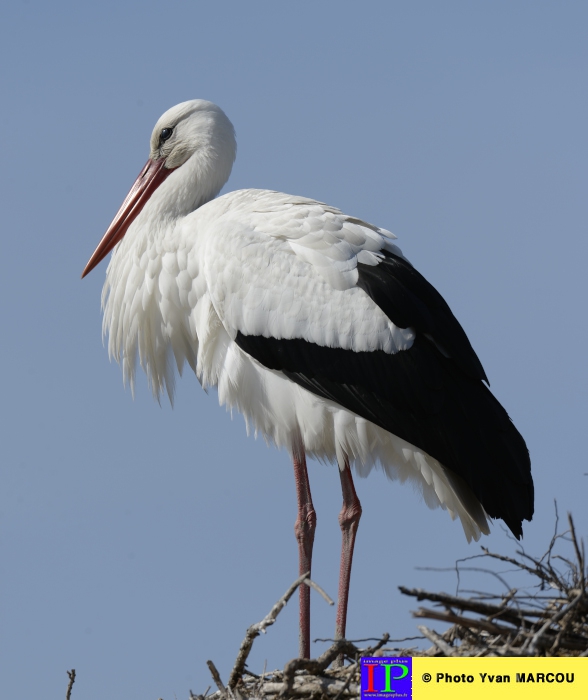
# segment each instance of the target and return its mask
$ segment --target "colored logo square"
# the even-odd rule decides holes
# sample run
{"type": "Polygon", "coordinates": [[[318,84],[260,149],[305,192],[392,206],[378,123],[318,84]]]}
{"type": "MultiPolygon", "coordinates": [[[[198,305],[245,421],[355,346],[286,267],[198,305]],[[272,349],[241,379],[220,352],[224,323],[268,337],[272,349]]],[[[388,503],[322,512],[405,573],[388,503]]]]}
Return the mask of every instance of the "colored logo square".
{"type": "Polygon", "coordinates": [[[406,700],[412,700],[412,657],[362,657],[361,662],[361,700],[384,699],[390,699],[394,698],[406,700]]]}

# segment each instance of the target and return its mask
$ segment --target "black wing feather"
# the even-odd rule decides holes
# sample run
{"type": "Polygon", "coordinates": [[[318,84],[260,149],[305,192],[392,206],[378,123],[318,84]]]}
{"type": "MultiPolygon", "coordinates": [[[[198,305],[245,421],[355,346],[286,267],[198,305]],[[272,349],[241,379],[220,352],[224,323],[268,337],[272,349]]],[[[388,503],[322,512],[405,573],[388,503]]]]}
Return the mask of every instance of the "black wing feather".
{"type": "Polygon", "coordinates": [[[463,329],[443,298],[431,284],[405,259],[386,251],[382,251],[382,259],[378,265],[372,266],[360,263],[357,266],[359,277],[357,285],[365,291],[395,325],[401,328],[413,327],[418,331],[432,336],[443,351],[459,363],[463,370],[471,376],[488,382],[485,372],[463,329]]]}
{"type": "Polygon", "coordinates": [[[423,450],[465,480],[490,517],[503,519],[516,537],[522,536],[522,520],[532,518],[534,494],[529,455],[525,442],[502,407],[482,381],[486,379],[483,369],[463,330],[438,292],[402,258],[387,253],[378,266],[358,265],[361,287],[397,326],[416,328],[416,338],[410,349],[392,355],[383,351],[363,352],[320,346],[300,338],[279,339],[237,334],[235,341],[239,347],[267,368],[280,371],[293,381],[316,395],[331,400],[423,450]]]}

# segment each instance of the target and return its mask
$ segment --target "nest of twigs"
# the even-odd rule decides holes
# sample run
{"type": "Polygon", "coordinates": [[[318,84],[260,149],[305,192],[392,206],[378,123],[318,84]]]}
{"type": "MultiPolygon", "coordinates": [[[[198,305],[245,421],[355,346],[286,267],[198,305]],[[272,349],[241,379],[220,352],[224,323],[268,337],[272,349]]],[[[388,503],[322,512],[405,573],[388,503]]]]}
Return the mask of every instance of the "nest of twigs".
{"type": "MultiPolygon", "coordinates": [[[[255,638],[276,620],[277,616],[299,585],[311,585],[331,602],[323,591],[305,575],[296,580],[263,621],[249,627],[226,686],[212,662],[208,663],[217,690],[208,695],[210,688],[202,695],[190,694],[190,700],[245,700],[251,698],[306,698],[314,700],[344,700],[360,697],[360,657],[365,656],[561,656],[588,656],[588,606],[587,575],[584,544],[577,538],[572,517],[568,515],[569,530],[558,534],[558,518],[556,509],[556,528],[547,550],[541,558],[530,556],[520,547],[515,557],[500,555],[483,548],[480,558],[509,564],[511,573],[524,573],[530,581],[523,587],[509,589],[503,575],[488,568],[480,570],[499,578],[507,591],[501,595],[477,592],[473,596],[453,595],[399,587],[402,593],[434,604],[434,608],[421,607],[412,615],[451,624],[442,634],[423,625],[419,626],[423,639],[433,643],[427,650],[387,646],[392,641],[387,633],[371,647],[363,648],[348,640],[338,640],[316,660],[292,659],[283,669],[256,675],[245,666],[255,638]],[[566,557],[556,551],[563,542],[571,545],[572,557],[566,557]]],[[[460,564],[455,566],[459,578],[460,564]]]]}

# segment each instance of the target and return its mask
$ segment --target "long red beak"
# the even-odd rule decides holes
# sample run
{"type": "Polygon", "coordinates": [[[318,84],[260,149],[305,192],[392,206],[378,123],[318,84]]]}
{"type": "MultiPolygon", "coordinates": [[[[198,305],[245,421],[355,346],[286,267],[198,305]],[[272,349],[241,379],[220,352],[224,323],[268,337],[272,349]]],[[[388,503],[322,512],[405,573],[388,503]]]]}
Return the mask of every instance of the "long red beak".
{"type": "Polygon", "coordinates": [[[155,161],[149,159],[134,183],[120,208],[102,239],[89,260],[82,274],[83,279],[105,257],[124,236],[129,227],[141,211],[153,193],[174,170],[165,167],[165,159],[155,161]]]}

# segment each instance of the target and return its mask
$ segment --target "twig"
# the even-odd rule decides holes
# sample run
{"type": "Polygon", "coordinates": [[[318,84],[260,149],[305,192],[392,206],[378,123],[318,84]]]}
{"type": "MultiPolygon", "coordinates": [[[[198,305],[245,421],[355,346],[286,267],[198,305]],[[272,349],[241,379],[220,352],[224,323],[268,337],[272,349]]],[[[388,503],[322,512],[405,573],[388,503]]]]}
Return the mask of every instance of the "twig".
{"type": "Polygon", "coordinates": [[[189,700],[205,700],[206,697],[211,686],[208,686],[206,690],[203,695],[195,695],[191,689],[189,690],[190,696],[189,700]]]}
{"type": "MultiPolygon", "coordinates": [[[[416,640],[424,638],[422,636],[418,636],[408,637],[397,639],[390,639],[387,633],[383,636],[387,637],[386,642],[399,642],[416,640]]],[[[347,640],[356,645],[359,643],[372,641],[381,642],[383,637],[377,638],[374,637],[370,638],[347,640]]],[[[332,638],[317,638],[312,641],[317,642],[330,642],[332,643],[338,640],[332,638]]]]}
{"type": "Polygon", "coordinates": [[[561,619],[577,605],[584,596],[584,592],[582,589],[579,594],[575,598],[569,605],[563,608],[554,616],[546,621],[539,630],[533,637],[528,648],[529,650],[529,655],[535,655],[541,639],[550,627],[561,619]]]}
{"type": "Polygon", "coordinates": [[[343,686],[339,692],[337,694],[334,699],[335,700],[340,700],[340,699],[347,689],[348,688],[353,677],[353,672],[349,672],[346,680],[343,686]]]}
{"type": "Polygon", "coordinates": [[[419,625],[418,628],[421,633],[426,637],[440,650],[447,656],[453,656],[455,650],[446,642],[435,632],[422,625],[419,625]]]}
{"type": "MultiPolygon", "coordinates": [[[[241,645],[232,671],[229,678],[228,687],[234,689],[241,678],[245,667],[246,662],[252,647],[254,639],[269,626],[273,625],[278,615],[296,590],[301,584],[310,581],[308,572],[294,581],[283,596],[278,600],[263,620],[250,626],[241,645]]],[[[318,590],[328,602],[333,603],[327,594],[316,584],[313,582],[308,584],[318,590]]]]}
{"type": "Polygon", "coordinates": [[[507,617],[513,617],[519,620],[523,617],[528,616],[540,617],[544,612],[540,610],[519,610],[505,607],[508,602],[513,596],[512,591],[507,595],[499,605],[494,605],[450,595],[443,593],[430,593],[420,589],[409,589],[403,586],[399,586],[399,589],[403,594],[415,597],[419,600],[428,600],[441,603],[446,606],[457,607],[463,610],[467,610],[492,617],[500,615],[504,619],[507,617]]]}
{"type": "Polygon", "coordinates": [[[69,678],[69,682],[66,693],[66,700],[70,700],[71,698],[72,689],[75,681],[76,676],[76,672],[74,668],[70,671],[66,671],[69,678]]]}
{"type": "Polygon", "coordinates": [[[244,669],[243,673],[246,674],[251,677],[259,680],[261,677],[261,676],[252,672],[247,669],[244,669]]]}
{"type": "Polygon", "coordinates": [[[546,552],[540,560],[541,562],[546,556],[549,565],[550,559],[555,543],[559,536],[558,530],[559,526],[559,515],[558,511],[557,502],[554,498],[555,521],[554,528],[554,532],[549,546],[546,552]]]}
{"type": "Polygon", "coordinates": [[[222,681],[219,673],[214,664],[211,660],[206,661],[214,681],[218,688],[220,692],[222,697],[226,700],[228,700],[227,690],[222,681]]]}
{"type": "Polygon", "coordinates": [[[362,651],[362,656],[373,656],[375,652],[382,648],[390,639],[390,635],[386,632],[382,637],[377,643],[377,644],[362,651]]]}
{"type": "MultiPolygon", "coordinates": [[[[345,684],[341,679],[337,679],[324,676],[296,676],[295,684],[286,697],[290,700],[297,698],[309,700],[309,699],[322,700],[329,698],[335,699],[339,694],[345,684]]],[[[251,696],[253,698],[272,698],[276,700],[284,695],[286,685],[282,682],[270,681],[264,685],[263,688],[251,696]]],[[[349,698],[359,698],[360,691],[357,683],[352,685],[342,692],[349,698]]]]}
{"type": "Polygon", "coordinates": [[[449,612],[439,612],[423,608],[419,608],[419,610],[412,612],[413,617],[420,618],[434,619],[439,621],[457,624],[474,629],[481,629],[493,634],[500,634],[516,632],[516,628],[509,628],[497,625],[493,623],[482,620],[475,620],[449,612]]]}
{"type": "Polygon", "coordinates": [[[511,557],[491,552],[486,547],[481,547],[481,548],[485,555],[514,565],[518,568],[528,572],[533,575],[539,576],[541,578],[546,579],[552,582],[552,577],[545,574],[547,573],[538,567],[532,568],[511,557]]]}
{"type": "Polygon", "coordinates": [[[316,660],[296,658],[287,663],[284,669],[284,677],[285,685],[280,694],[282,698],[290,696],[294,680],[294,675],[297,670],[303,670],[316,675],[322,673],[341,653],[353,657],[360,653],[358,648],[346,639],[338,640],[316,660]]]}
{"type": "Polygon", "coordinates": [[[578,561],[579,572],[581,588],[583,590],[585,587],[585,575],[584,558],[583,551],[581,551],[577,540],[573,519],[570,513],[568,513],[568,521],[570,526],[570,530],[575,551],[578,561]]]}
{"type": "Polygon", "coordinates": [[[305,578],[302,582],[309,587],[314,588],[324,599],[329,605],[333,606],[334,602],[322,588],[315,582],[309,578],[305,578]]]}

